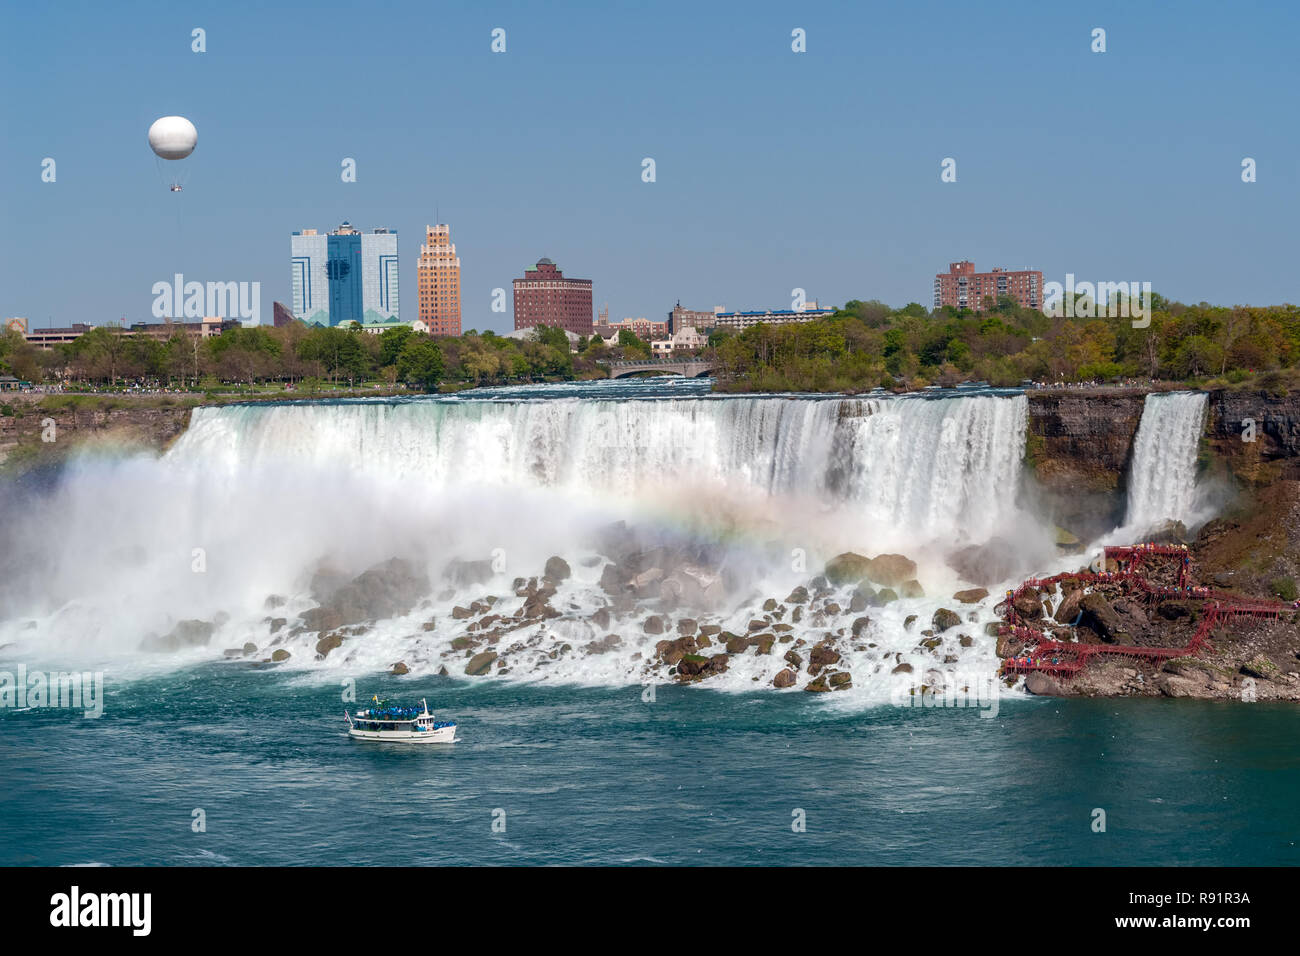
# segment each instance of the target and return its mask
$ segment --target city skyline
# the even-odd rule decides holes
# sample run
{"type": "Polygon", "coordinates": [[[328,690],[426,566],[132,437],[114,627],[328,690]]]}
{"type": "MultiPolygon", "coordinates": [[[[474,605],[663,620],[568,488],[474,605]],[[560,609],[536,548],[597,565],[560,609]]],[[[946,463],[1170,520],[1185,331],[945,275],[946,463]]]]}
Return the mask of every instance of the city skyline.
{"type": "MultiPolygon", "coordinates": [[[[462,327],[509,331],[513,311],[493,311],[494,294],[541,254],[594,279],[596,297],[626,316],[662,316],[677,299],[695,308],[777,309],[799,288],[825,304],[863,298],[924,303],[937,266],[962,258],[1063,275],[1150,281],[1157,292],[1188,302],[1275,304],[1293,300],[1287,244],[1300,175],[1292,162],[1297,132],[1276,120],[1296,68],[1285,46],[1300,19],[1293,10],[1261,10],[1205,28],[1206,8],[1187,7],[1178,18],[1103,3],[1082,16],[1023,5],[990,24],[974,12],[862,11],[760,4],[736,14],[669,4],[649,18],[594,8],[562,18],[510,7],[439,11],[398,3],[412,28],[398,37],[367,21],[352,21],[345,44],[326,15],[303,22],[285,12],[238,10],[178,14],[161,5],[127,27],[109,10],[9,9],[2,15],[6,33],[26,38],[0,65],[13,96],[0,161],[6,229],[0,250],[0,314],[28,316],[33,327],[147,318],[152,284],[181,272],[198,280],[261,282],[265,301],[292,301],[280,242],[303,223],[357,222],[415,236],[431,220],[454,223],[461,254],[462,327]],[[199,134],[184,192],[171,194],[160,180],[144,136],[152,120],[169,113],[191,117],[199,134]],[[409,122],[430,56],[462,91],[428,127],[409,122]],[[358,66],[355,81],[321,98],[303,78],[307,65],[343,55],[358,66]],[[78,260],[74,282],[65,273],[70,236],[113,235],[78,260]],[[1108,51],[1091,52],[1091,30],[1107,29],[1108,51]],[[791,51],[794,28],[807,31],[807,53],[791,51]],[[1246,157],[1259,164],[1257,182],[1241,181],[1246,157]],[[505,53],[490,50],[496,27],[508,33],[505,53]],[[206,52],[190,49],[195,27],[206,30],[206,52]],[[939,63],[917,58],[935,46],[951,51],[939,63]],[[941,181],[946,158],[956,159],[956,182],[941,181]],[[56,161],[57,179],[41,181],[45,159],[56,161]],[[355,163],[355,183],[340,175],[348,159],[355,163]],[[91,84],[99,93],[92,108],[81,95],[91,84]],[[278,42],[292,23],[294,45],[278,42]]],[[[418,302],[415,270],[406,269],[399,298],[418,302]]],[[[345,16],[349,8],[325,1],[318,11],[345,16]]]]}

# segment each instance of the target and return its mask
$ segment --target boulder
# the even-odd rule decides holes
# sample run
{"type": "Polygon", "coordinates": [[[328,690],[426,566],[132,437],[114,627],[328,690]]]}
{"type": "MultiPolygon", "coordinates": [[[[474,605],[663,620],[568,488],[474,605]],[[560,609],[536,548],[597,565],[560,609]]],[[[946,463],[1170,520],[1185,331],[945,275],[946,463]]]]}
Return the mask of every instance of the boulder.
{"type": "Polygon", "coordinates": [[[470,676],[480,676],[488,672],[492,664],[496,661],[498,654],[493,651],[485,651],[475,655],[470,659],[465,668],[465,673],[470,676]]]}
{"type": "Polygon", "coordinates": [[[1261,654],[1256,656],[1239,667],[1240,672],[1248,676],[1263,679],[1271,679],[1279,675],[1279,669],[1269,658],[1261,654]]]}
{"type": "Polygon", "coordinates": [[[613,650],[621,644],[621,638],[617,635],[611,633],[597,641],[594,641],[587,644],[584,649],[587,653],[597,655],[607,653],[613,650]]]}
{"type": "Polygon", "coordinates": [[[1042,696],[1062,696],[1062,690],[1058,681],[1046,674],[1035,671],[1028,675],[1025,682],[1025,690],[1032,694],[1042,696]]]}
{"type": "Polygon", "coordinates": [[[160,652],[172,652],[188,648],[208,645],[216,627],[210,622],[194,619],[186,619],[177,623],[169,633],[161,637],[154,636],[148,637],[141,644],[141,650],[160,652]]]}
{"type": "Polygon", "coordinates": [[[923,598],[925,595],[924,589],[916,579],[912,579],[904,582],[900,587],[900,593],[903,598],[923,598]]]}
{"type": "Polygon", "coordinates": [[[656,654],[666,665],[675,666],[686,656],[695,654],[698,649],[697,643],[693,637],[682,637],[672,641],[664,640],[657,643],[656,648],[656,654]]]}
{"type": "Polygon", "coordinates": [[[404,662],[399,661],[394,663],[391,667],[391,674],[395,676],[401,676],[409,673],[409,666],[404,662]]]}
{"type": "Polygon", "coordinates": [[[428,590],[428,580],[423,570],[400,558],[393,558],[369,569],[346,583],[338,584],[336,575],[319,572],[313,579],[313,593],[321,604],[303,613],[302,618],[307,630],[324,631],[355,624],[391,618],[409,613],[428,590]]]}
{"type": "Polygon", "coordinates": [[[694,619],[686,618],[681,618],[677,623],[677,630],[680,635],[687,636],[694,635],[698,628],[698,624],[694,619]]]}
{"type": "Polygon", "coordinates": [[[824,668],[839,662],[841,655],[827,641],[822,641],[813,647],[810,652],[808,671],[810,675],[815,676],[824,668]]]}
{"type": "Polygon", "coordinates": [[[967,547],[950,554],[947,559],[948,565],[958,572],[962,578],[985,588],[1017,576],[1021,570],[1020,563],[1023,552],[1022,545],[1004,538],[995,538],[985,544],[967,547]]]}
{"type": "Polygon", "coordinates": [[[599,582],[599,586],[608,594],[615,597],[624,593],[627,589],[632,575],[616,564],[610,563],[603,568],[599,582]]]}
{"type": "Polygon", "coordinates": [[[953,595],[953,599],[964,604],[973,604],[981,601],[988,597],[989,593],[985,588],[980,587],[958,591],[953,595]]]}
{"type": "Polygon", "coordinates": [[[917,566],[915,562],[900,554],[882,554],[870,559],[867,570],[867,577],[874,582],[891,587],[899,587],[910,581],[915,581],[917,573],[917,566]]]}
{"type": "Polygon", "coordinates": [[[343,644],[343,637],[337,633],[329,633],[319,639],[315,647],[316,654],[322,658],[327,657],[330,652],[343,644]]]}
{"type": "Polygon", "coordinates": [[[871,566],[871,560],[865,556],[852,552],[846,552],[832,558],[825,566],[824,574],[830,584],[836,587],[852,583],[858,583],[870,577],[868,572],[871,566]]]}
{"type": "Polygon", "coordinates": [[[903,661],[891,670],[891,674],[909,673],[913,673],[913,668],[911,664],[903,661]]]}
{"type": "Polygon", "coordinates": [[[1043,611],[1041,598],[1036,590],[1032,588],[1027,588],[1019,592],[1013,603],[1017,614],[1028,620],[1035,620],[1042,616],[1043,611]]]}
{"type": "Polygon", "coordinates": [[[271,660],[274,662],[281,662],[290,659],[291,655],[289,651],[282,648],[274,651],[271,656],[271,660]]]}
{"type": "Polygon", "coordinates": [[[1055,544],[1062,550],[1068,553],[1076,551],[1080,549],[1081,543],[1080,539],[1071,532],[1058,526],[1054,526],[1053,531],[1055,544]]]}
{"type": "Polygon", "coordinates": [[[722,576],[716,572],[700,566],[687,564],[677,567],[662,583],[663,593],[671,595],[682,606],[693,608],[712,608],[721,603],[726,597],[722,576]]]}
{"type": "Polygon", "coordinates": [[[826,676],[824,675],[814,679],[804,686],[804,690],[808,692],[830,692],[826,676]]]}
{"type": "Polygon", "coordinates": [[[546,562],[544,568],[544,576],[554,583],[559,583],[568,579],[571,575],[571,569],[568,563],[562,558],[558,556],[552,556],[546,562]]]}
{"type": "Polygon", "coordinates": [[[679,681],[690,681],[701,680],[725,672],[728,666],[728,659],[726,654],[718,654],[707,658],[697,655],[688,655],[681,660],[677,668],[677,677],[679,681]]]}
{"type": "Polygon", "coordinates": [[[1063,598],[1056,609],[1054,615],[1056,621],[1063,624],[1073,624],[1079,616],[1080,604],[1084,596],[1084,592],[1080,587],[1065,591],[1063,598]]]}
{"type": "Polygon", "coordinates": [[[662,634],[666,629],[665,624],[665,620],[662,616],[652,615],[645,620],[642,625],[643,631],[648,634],[662,634]]]}
{"type": "Polygon", "coordinates": [[[932,618],[932,625],[936,632],[941,633],[951,628],[958,626],[962,623],[960,616],[955,612],[945,608],[940,608],[934,614],[932,618]]]}
{"type": "Polygon", "coordinates": [[[611,618],[609,607],[602,607],[593,613],[590,619],[593,624],[600,630],[605,630],[609,629],[611,618]]]}
{"type": "Polygon", "coordinates": [[[777,688],[787,688],[793,686],[796,682],[797,677],[796,672],[788,668],[777,673],[773,680],[773,686],[777,688]]]}
{"type": "Polygon", "coordinates": [[[728,632],[723,632],[726,637],[725,644],[726,649],[729,654],[741,654],[754,642],[753,638],[732,634],[728,632]]]}
{"type": "Polygon", "coordinates": [[[788,604],[805,604],[809,599],[809,594],[807,588],[802,586],[795,587],[785,601],[788,604]]]}
{"type": "Polygon", "coordinates": [[[1111,643],[1131,643],[1131,640],[1120,616],[1103,595],[1093,592],[1085,596],[1080,602],[1080,606],[1084,613],[1083,623],[1094,631],[1104,640],[1111,643]]]}

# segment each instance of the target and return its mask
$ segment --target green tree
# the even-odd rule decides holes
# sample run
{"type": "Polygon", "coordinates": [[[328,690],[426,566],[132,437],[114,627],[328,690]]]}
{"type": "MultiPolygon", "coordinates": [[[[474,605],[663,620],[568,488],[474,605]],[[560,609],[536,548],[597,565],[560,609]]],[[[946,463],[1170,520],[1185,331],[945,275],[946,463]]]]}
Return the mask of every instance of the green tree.
{"type": "Polygon", "coordinates": [[[386,330],[379,336],[380,342],[380,348],[379,363],[382,368],[396,364],[401,353],[412,336],[416,334],[412,326],[400,325],[386,330]]]}
{"type": "Polygon", "coordinates": [[[426,391],[434,391],[444,372],[444,362],[442,352],[437,342],[425,336],[408,336],[396,360],[398,374],[402,381],[422,388],[426,391]]]}

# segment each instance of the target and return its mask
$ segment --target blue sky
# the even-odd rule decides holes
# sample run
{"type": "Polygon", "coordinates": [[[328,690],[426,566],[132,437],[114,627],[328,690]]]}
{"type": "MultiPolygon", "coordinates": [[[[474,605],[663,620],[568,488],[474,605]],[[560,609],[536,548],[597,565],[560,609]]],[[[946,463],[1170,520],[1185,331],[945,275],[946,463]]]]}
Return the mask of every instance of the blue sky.
{"type": "Polygon", "coordinates": [[[690,308],[787,308],[795,286],[826,305],[857,298],[928,302],[932,276],[952,260],[1044,270],[1046,280],[1151,281],[1158,292],[1187,301],[1270,304],[1297,300],[1292,262],[1300,168],[1296,107],[1300,6],[1290,4],[1112,3],[562,3],[320,2],[278,5],[223,3],[5,3],[0,14],[0,316],[23,315],[39,325],[150,319],[151,285],[178,272],[198,281],[261,281],[265,322],[273,299],[290,301],[289,233],[302,227],[389,226],[401,235],[403,318],[415,318],[418,245],[439,208],[462,257],[463,327],[510,329],[511,315],[490,312],[491,296],[541,255],[594,284],[596,307],[608,301],[611,317],[662,317],[678,298],[690,308]],[[183,194],[165,189],[145,137],[151,121],[175,112],[193,119],[200,137],[183,194]],[[1090,52],[1092,28],[1107,29],[1107,53],[1090,52]],[[192,28],[207,30],[207,53],[190,52],[192,28]],[[944,157],[957,159],[957,183],[939,181],[944,157]],[[358,182],[341,182],[342,158],[357,159],[358,182]],[[1241,183],[1241,160],[1257,160],[1258,182],[1241,183]],[[489,51],[494,27],[507,30],[507,53],[489,51]],[[56,159],[57,182],[40,182],[43,157],[56,159]],[[656,159],[657,182],[641,182],[642,157],[656,159]],[[793,28],[807,30],[807,53],[791,52],[793,28]]]}

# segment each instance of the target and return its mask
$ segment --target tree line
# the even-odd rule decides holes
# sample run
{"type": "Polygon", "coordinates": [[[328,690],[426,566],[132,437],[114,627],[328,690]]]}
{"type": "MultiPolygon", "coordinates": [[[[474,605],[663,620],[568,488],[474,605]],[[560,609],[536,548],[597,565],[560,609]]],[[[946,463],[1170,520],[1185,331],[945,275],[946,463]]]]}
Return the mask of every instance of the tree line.
{"type": "Polygon", "coordinates": [[[579,354],[573,355],[564,330],[539,326],[532,338],[522,340],[472,330],[459,337],[430,337],[407,326],[396,326],[377,335],[363,333],[357,326],[321,327],[297,323],[284,326],[233,328],[206,339],[191,335],[178,325],[165,339],[134,333],[117,326],[101,326],[48,350],[38,349],[12,329],[0,337],[0,372],[28,382],[118,386],[143,383],[184,388],[205,388],[217,383],[257,386],[278,383],[293,385],[309,380],[339,387],[378,383],[432,390],[445,383],[474,385],[557,380],[602,376],[595,359],[607,357],[602,340],[593,336],[594,348],[584,339],[579,341],[579,354]]]}
{"type": "Polygon", "coordinates": [[[1300,362],[1300,308],[1290,305],[1268,307],[1188,305],[1153,295],[1149,327],[1135,328],[1128,318],[1055,318],[1004,297],[981,312],[949,307],[928,311],[916,302],[896,309],[878,301],[850,301],[826,319],[787,325],[759,325],[734,335],[716,333],[709,339],[723,391],[863,391],[878,387],[911,389],[979,380],[993,385],[1103,383],[1135,380],[1211,384],[1241,383],[1256,376],[1296,369],[1300,362]]]}

